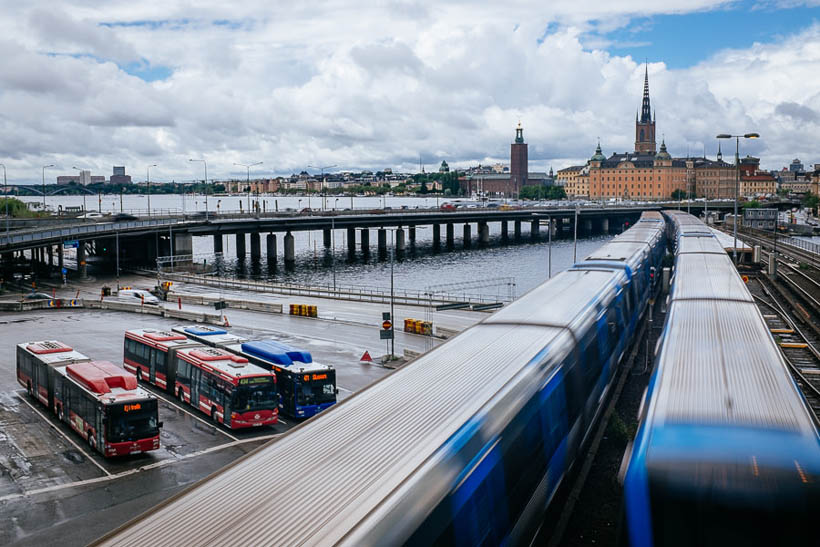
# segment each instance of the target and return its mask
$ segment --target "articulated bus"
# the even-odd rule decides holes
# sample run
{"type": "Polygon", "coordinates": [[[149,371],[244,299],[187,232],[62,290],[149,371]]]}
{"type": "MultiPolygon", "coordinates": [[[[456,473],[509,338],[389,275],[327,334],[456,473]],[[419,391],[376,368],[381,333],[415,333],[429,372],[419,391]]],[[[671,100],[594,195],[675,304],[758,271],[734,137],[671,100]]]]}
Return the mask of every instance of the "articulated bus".
{"type": "Polygon", "coordinates": [[[296,418],[306,418],[314,415],[336,403],[337,395],[335,369],[329,366],[313,362],[311,354],[307,351],[296,349],[274,340],[252,341],[230,333],[223,329],[205,325],[173,327],[173,330],[203,344],[223,349],[246,358],[252,363],[276,374],[280,403],[279,407],[283,413],[296,418]]]}
{"type": "Polygon", "coordinates": [[[110,362],[93,361],[59,341],[41,341],[18,344],[17,349],[17,380],[36,398],[85,439],[91,448],[108,457],[141,453],[159,448],[160,442],[157,398],[138,387],[136,377],[110,362]]]}
{"type": "Polygon", "coordinates": [[[211,349],[178,333],[153,329],[137,329],[125,332],[124,351],[124,365],[127,370],[133,370],[139,379],[154,384],[177,398],[183,403],[190,404],[210,417],[213,421],[234,429],[276,424],[278,418],[278,396],[276,392],[276,376],[267,370],[250,364],[248,360],[227,352],[217,354],[207,353],[211,349]]]}

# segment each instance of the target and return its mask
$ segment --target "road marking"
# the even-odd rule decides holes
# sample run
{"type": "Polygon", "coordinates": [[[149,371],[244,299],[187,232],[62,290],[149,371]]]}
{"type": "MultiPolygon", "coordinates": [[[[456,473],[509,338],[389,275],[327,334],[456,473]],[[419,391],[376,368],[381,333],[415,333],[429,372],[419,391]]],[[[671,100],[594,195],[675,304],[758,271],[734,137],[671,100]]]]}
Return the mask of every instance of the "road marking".
{"type": "Polygon", "coordinates": [[[17,393],[19,399],[23,402],[44,420],[49,426],[53,428],[79,451],[84,455],[96,466],[108,476],[112,474],[100,464],[73,440],[60,429],[52,423],[49,419],[30,403],[23,398],[26,396],[17,393]]]}
{"type": "Polygon", "coordinates": [[[340,390],[348,393],[352,393],[352,390],[347,389],[342,387],[337,384],[336,388],[337,387],[340,390]]]}
{"type": "Polygon", "coordinates": [[[170,458],[162,460],[133,469],[127,470],[116,474],[112,474],[106,471],[107,476],[94,478],[36,489],[20,493],[10,494],[0,498],[0,503],[7,501],[29,496],[93,484],[112,481],[123,477],[150,470],[185,461],[189,459],[228,448],[256,441],[267,441],[283,435],[285,433],[279,433],[239,440],[208,448],[175,458],[170,458]]]}
{"type": "Polygon", "coordinates": [[[221,433],[231,439],[235,441],[239,440],[238,438],[224,431],[219,427],[208,421],[196,415],[182,407],[177,404],[173,400],[169,399],[162,395],[158,394],[154,389],[150,392],[170,405],[187,414],[193,418],[213,428],[217,431],[221,433]]]}
{"type": "Polygon", "coordinates": [[[279,419],[278,418],[277,422],[283,424],[283,425],[287,425],[287,422],[283,421],[285,420],[279,419]]]}

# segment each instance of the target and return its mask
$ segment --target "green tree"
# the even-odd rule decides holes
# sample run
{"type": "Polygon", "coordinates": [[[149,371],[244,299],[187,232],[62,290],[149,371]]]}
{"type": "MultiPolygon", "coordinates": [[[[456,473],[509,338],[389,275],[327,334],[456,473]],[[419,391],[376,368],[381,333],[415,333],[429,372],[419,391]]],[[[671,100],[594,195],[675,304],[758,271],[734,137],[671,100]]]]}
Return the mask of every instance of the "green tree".
{"type": "Polygon", "coordinates": [[[743,209],[747,209],[761,208],[762,205],[759,201],[755,200],[751,200],[753,201],[749,201],[742,204],[743,209]]]}
{"type": "Polygon", "coordinates": [[[808,192],[804,197],[802,201],[802,205],[807,208],[812,209],[816,209],[820,203],[820,197],[819,197],[811,192],[808,192]]]}

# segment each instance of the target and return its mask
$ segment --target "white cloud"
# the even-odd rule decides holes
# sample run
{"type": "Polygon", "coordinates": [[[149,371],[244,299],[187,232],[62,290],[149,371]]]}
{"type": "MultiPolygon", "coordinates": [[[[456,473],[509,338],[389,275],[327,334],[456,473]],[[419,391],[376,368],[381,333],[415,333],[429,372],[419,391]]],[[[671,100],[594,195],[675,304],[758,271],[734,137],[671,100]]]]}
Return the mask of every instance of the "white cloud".
{"type": "MultiPolygon", "coordinates": [[[[456,165],[507,159],[514,127],[520,117],[524,125],[533,168],[559,167],[589,157],[599,135],[606,152],[630,150],[633,145],[633,117],[640,100],[644,67],[629,57],[614,56],[583,41],[591,28],[624,26],[635,16],[716,9],[729,2],[704,0],[600,2],[578,1],[495,3],[398,1],[357,5],[339,0],[316,3],[250,1],[228,6],[224,2],[112,1],[100,8],[97,2],[76,0],[56,9],[44,1],[6,10],[0,20],[0,55],[5,60],[0,76],[0,151],[14,180],[37,181],[39,166],[55,162],[67,172],[73,164],[108,173],[112,164],[125,164],[137,178],[148,163],[158,163],[156,178],[190,179],[198,175],[186,158],[208,157],[210,175],[218,178],[240,173],[232,163],[258,161],[277,173],[298,172],[310,164],[415,170],[420,153],[428,165],[445,160],[456,165]],[[136,62],[144,68],[169,67],[169,78],[148,83],[121,68],[136,62]]],[[[674,153],[713,151],[716,132],[757,130],[765,137],[747,149],[763,157],[764,166],[778,167],[795,155],[813,163],[810,135],[815,133],[820,103],[816,82],[820,60],[820,31],[814,26],[782,42],[719,53],[691,69],[670,71],[660,62],[649,65],[653,104],[658,109],[658,129],[674,153]]]]}

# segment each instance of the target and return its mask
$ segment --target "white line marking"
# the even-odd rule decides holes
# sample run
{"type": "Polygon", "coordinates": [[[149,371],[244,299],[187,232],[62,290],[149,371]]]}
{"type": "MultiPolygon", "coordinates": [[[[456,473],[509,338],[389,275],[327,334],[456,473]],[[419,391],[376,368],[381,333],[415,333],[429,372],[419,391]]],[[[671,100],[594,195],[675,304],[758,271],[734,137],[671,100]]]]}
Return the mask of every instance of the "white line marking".
{"type": "Polygon", "coordinates": [[[280,418],[279,419],[278,417],[277,422],[282,424],[283,425],[287,425],[287,422],[286,422],[280,418]]]}
{"type": "Polygon", "coordinates": [[[189,459],[235,446],[256,441],[266,441],[275,438],[285,433],[279,433],[245,439],[219,445],[205,449],[175,458],[170,458],[162,460],[133,469],[127,470],[113,475],[108,472],[108,476],[89,479],[31,490],[26,492],[6,495],[0,498],[0,502],[3,502],[28,496],[98,483],[112,481],[126,476],[188,460],[189,459]]]}
{"type": "Polygon", "coordinates": [[[336,388],[337,387],[340,390],[348,393],[352,393],[353,391],[342,387],[337,384],[336,388]]]}
{"type": "Polygon", "coordinates": [[[187,414],[193,418],[215,429],[219,432],[231,439],[235,441],[239,440],[238,438],[228,433],[221,428],[206,420],[190,412],[177,404],[173,401],[159,394],[152,390],[151,392],[156,396],[164,401],[170,405],[187,414]]]}
{"type": "Polygon", "coordinates": [[[18,398],[28,406],[46,422],[46,424],[53,428],[79,451],[85,455],[90,461],[108,476],[112,474],[101,465],[72,439],[56,426],[44,415],[30,403],[24,399],[24,396],[22,396],[18,393],[18,398]]]}

